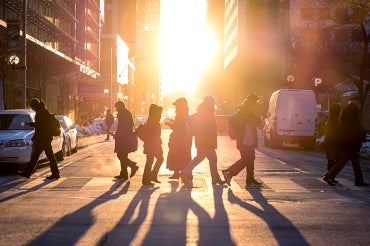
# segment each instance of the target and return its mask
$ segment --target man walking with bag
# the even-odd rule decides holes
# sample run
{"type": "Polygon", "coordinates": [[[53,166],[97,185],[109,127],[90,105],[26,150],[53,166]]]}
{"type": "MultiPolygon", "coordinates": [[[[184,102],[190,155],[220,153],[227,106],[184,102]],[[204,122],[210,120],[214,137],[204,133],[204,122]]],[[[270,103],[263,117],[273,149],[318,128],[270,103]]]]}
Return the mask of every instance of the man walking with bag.
{"type": "Polygon", "coordinates": [[[127,167],[131,168],[130,178],[134,176],[138,169],[136,163],[128,158],[128,154],[137,150],[137,139],[135,134],[133,130],[134,124],[131,112],[126,109],[125,104],[121,101],[116,101],[115,105],[117,113],[117,117],[118,121],[117,128],[115,135],[115,145],[114,152],[117,153],[117,157],[120,161],[121,170],[119,175],[115,176],[116,179],[121,179],[128,180],[128,174],[127,167]],[[136,140],[136,142],[131,140],[136,140]]]}
{"type": "Polygon", "coordinates": [[[230,186],[230,182],[232,177],[237,175],[245,167],[247,172],[246,184],[245,188],[255,185],[259,186],[261,183],[254,179],[254,171],[255,149],[258,145],[257,131],[257,127],[261,125],[261,119],[257,116],[256,111],[256,106],[259,100],[259,96],[253,93],[248,95],[246,99],[244,99],[242,103],[238,108],[237,112],[232,116],[231,121],[234,125],[236,134],[236,144],[241,156],[242,157],[228,168],[222,171],[226,182],[230,186]]]}
{"type": "Polygon", "coordinates": [[[40,100],[36,98],[32,98],[30,102],[30,106],[36,113],[35,118],[35,122],[27,122],[27,124],[35,128],[35,132],[32,138],[33,144],[32,149],[31,158],[24,172],[19,172],[20,175],[26,178],[30,178],[30,177],[34,171],[39,159],[40,154],[44,151],[50,163],[50,167],[52,175],[46,177],[46,179],[60,179],[59,170],[57,166],[57,162],[52,149],[51,142],[53,138],[48,128],[51,127],[47,124],[49,123],[50,113],[46,108],[44,102],[40,102],[40,100]]]}

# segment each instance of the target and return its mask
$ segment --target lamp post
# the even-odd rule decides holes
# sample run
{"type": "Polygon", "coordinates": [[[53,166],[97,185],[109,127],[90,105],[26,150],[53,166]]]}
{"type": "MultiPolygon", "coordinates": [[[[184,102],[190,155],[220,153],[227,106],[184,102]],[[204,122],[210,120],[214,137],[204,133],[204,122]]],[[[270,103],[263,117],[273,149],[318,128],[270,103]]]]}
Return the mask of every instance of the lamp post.
{"type": "Polygon", "coordinates": [[[113,94],[112,89],[112,76],[113,78],[112,71],[112,47],[110,49],[110,90],[109,88],[110,94],[109,107],[112,111],[112,92],[113,94]]]}
{"type": "Polygon", "coordinates": [[[22,95],[22,104],[23,108],[26,108],[27,100],[27,95],[26,91],[27,87],[27,36],[27,27],[26,29],[27,23],[27,0],[23,0],[23,34],[22,38],[23,44],[23,53],[24,51],[23,58],[23,65],[24,69],[22,71],[23,82],[22,95]]]}

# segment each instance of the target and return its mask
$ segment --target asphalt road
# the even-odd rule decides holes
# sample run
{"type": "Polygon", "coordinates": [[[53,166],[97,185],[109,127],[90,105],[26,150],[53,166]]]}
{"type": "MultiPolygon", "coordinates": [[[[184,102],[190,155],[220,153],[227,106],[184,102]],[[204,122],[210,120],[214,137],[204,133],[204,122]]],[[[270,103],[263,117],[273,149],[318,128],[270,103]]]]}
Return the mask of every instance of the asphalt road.
{"type": "MultiPolygon", "coordinates": [[[[120,172],[119,162],[113,152],[114,140],[104,141],[105,135],[81,139],[79,151],[59,163],[61,178],[55,181],[44,180],[49,173],[49,167],[40,167],[29,181],[12,173],[0,174],[0,245],[223,245],[370,245],[370,187],[354,187],[353,174],[350,164],[338,175],[339,185],[331,186],[320,180],[326,166],[324,156],[321,152],[308,152],[290,147],[280,150],[271,150],[262,146],[258,149],[255,167],[255,177],[263,183],[262,187],[245,189],[245,171],[232,179],[231,186],[223,185],[213,186],[209,175],[208,161],[204,161],[194,169],[194,179],[192,183],[183,183],[168,179],[172,173],[162,166],[158,177],[162,182],[152,187],[142,186],[141,181],[145,160],[141,144],[137,152],[130,154],[130,158],[138,162],[140,168],[137,174],[127,182],[118,181],[112,178],[120,172]]],[[[235,143],[226,136],[219,136],[219,145],[217,151],[219,172],[237,159],[239,155],[235,148],[235,143]]],[[[370,182],[369,162],[363,162],[364,177],[370,182]]],[[[167,154],[168,130],[164,130],[162,135],[164,151],[167,154]]]]}

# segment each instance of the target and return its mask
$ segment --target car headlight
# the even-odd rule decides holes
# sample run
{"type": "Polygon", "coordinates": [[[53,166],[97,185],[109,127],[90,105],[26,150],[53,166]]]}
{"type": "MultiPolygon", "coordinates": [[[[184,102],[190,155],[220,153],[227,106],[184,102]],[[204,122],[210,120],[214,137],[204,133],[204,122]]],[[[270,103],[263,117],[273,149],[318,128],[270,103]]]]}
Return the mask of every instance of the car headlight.
{"type": "Polygon", "coordinates": [[[12,140],[8,141],[8,144],[7,142],[6,147],[21,147],[32,146],[32,141],[30,140],[25,140],[21,139],[19,140],[12,140]]]}

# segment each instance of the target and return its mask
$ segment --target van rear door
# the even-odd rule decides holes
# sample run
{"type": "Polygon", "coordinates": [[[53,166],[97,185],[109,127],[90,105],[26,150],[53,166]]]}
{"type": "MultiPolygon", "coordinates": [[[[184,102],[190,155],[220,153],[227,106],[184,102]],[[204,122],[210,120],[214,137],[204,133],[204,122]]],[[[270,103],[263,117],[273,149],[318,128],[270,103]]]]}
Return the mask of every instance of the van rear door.
{"type": "Polygon", "coordinates": [[[280,135],[305,136],[313,136],[315,129],[315,125],[316,111],[315,100],[310,94],[292,93],[283,96],[278,99],[279,101],[277,105],[278,133],[280,135]]]}

